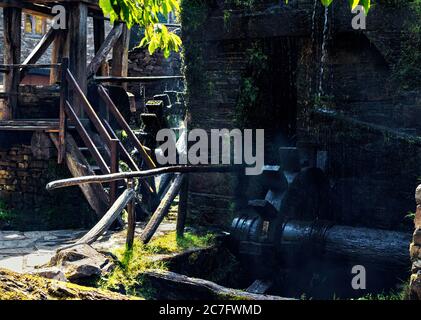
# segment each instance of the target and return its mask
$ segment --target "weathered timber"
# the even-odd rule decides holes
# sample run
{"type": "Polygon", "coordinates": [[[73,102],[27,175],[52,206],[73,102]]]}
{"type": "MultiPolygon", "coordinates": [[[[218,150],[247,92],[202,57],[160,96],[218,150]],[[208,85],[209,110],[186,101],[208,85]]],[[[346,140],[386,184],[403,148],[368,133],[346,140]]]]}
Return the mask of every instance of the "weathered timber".
{"type": "MultiPolygon", "coordinates": [[[[94,173],[91,169],[85,158],[79,150],[77,145],[71,135],[67,134],[66,137],[66,150],[64,159],[71,174],[76,177],[90,175],[94,175],[94,173]]],[[[109,205],[109,201],[107,193],[100,183],[89,185],[80,185],[81,190],[92,209],[95,211],[98,217],[102,217],[107,210],[109,205]]],[[[59,142],[57,134],[49,134],[52,140],[57,149],[59,148],[59,142]]]]}
{"type": "Polygon", "coordinates": [[[225,165],[200,165],[196,166],[177,166],[165,167],[141,171],[125,172],[115,174],[101,175],[94,175],[82,177],[72,178],[54,181],[47,184],[46,189],[50,190],[83,184],[102,183],[133,178],[138,178],[142,179],[168,173],[194,173],[217,172],[221,173],[226,172],[233,172],[238,171],[241,167],[225,165]]]}
{"type": "MultiPolygon", "coordinates": [[[[134,240],[135,234],[136,220],[135,203],[135,199],[133,196],[133,199],[129,202],[127,206],[128,220],[127,232],[126,243],[127,248],[130,249],[133,247],[134,240]]],[[[128,185],[128,189],[133,189],[134,187],[134,182],[133,180],[129,180],[127,184],[128,185]]]]}
{"type": "Polygon", "coordinates": [[[157,295],[155,298],[161,300],[184,300],[182,299],[191,300],[259,300],[295,300],[276,296],[266,295],[251,293],[237,289],[227,288],[210,281],[202,279],[189,277],[173,272],[157,270],[150,270],[152,271],[147,271],[142,275],[147,279],[157,295]]]}
{"type": "MultiPolygon", "coordinates": [[[[116,24],[98,49],[95,56],[90,63],[88,67],[87,73],[87,77],[89,78],[96,74],[99,69],[101,68],[108,55],[116,44],[123,32],[123,24],[116,24]]],[[[101,37],[102,32],[101,31],[101,27],[97,26],[98,29],[95,34],[96,39],[101,37]]],[[[100,72],[99,75],[105,75],[104,72],[100,72]]],[[[98,45],[96,41],[95,41],[95,45],[98,45]]]]}
{"type": "MultiPolygon", "coordinates": [[[[51,63],[53,64],[57,64],[63,61],[63,57],[65,56],[65,45],[67,34],[64,29],[60,31],[62,32],[57,32],[55,35],[51,56],[51,63]]],[[[61,80],[61,70],[64,68],[52,68],[50,71],[50,84],[56,84],[57,82],[61,80]]],[[[69,67],[67,65],[65,68],[69,67]]]]}
{"type": "Polygon", "coordinates": [[[113,115],[123,130],[127,133],[128,137],[140,154],[145,161],[149,169],[156,168],[156,165],[134,133],[118,109],[108,94],[103,86],[99,86],[98,89],[99,94],[104,101],[108,109],[113,115]]]}
{"type": "Polygon", "coordinates": [[[322,227],[317,227],[314,223],[305,221],[291,220],[286,223],[283,229],[282,237],[278,247],[284,252],[293,252],[298,255],[313,252],[317,249],[322,251],[324,257],[354,264],[374,264],[380,269],[399,270],[404,270],[409,267],[410,263],[408,252],[408,244],[411,240],[411,234],[395,231],[337,225],[329,226],[329,223],[322,227]],[[304,252],[298,249],[302,248],[304,252]]]}
{"type": "Polygon", "coordinates": [[[130,202],[135,196],[135,191],[132,189],[126,189],[120,196],[97,224],[84,236],[76,242],[76,245],[81,244],[91,244],[97,240],[103,233],[107,231],[112,224],[118,217],[122,212],[123,210],[130,202]]]}
{"type": "MultiPolygon", "coordinates": [[[[22,10],[19,8],[6,8],[3,10],[4,24],[4,60],[5,64],[16,64],[20,63],[21,49],[21,30],[22,10]]],[[[20,78],[18,69],[12,69],[5,75],[4,86],[5,91],[9,93],[8,98],[3,104],[3,110],[0,110],[0,120],[7,120],[16,116],[17,110],[17,100],[20,78]]]]}
{"type": "MultiPolygon", "coordinates": [[[[121,22],[117,22],[116,24],[122,24],[122,31],[120,36],[114,46],[113,51],[112,67],[111,74],[114,76],[119,76],[124,77],[128,75],[128,52],[130,36],[129,30],[126,24],[121,22]]],[[[124,88],[127,88],[127,85],[123,85],[124,88]]]]}
{"type": "Polygon", "coordinates": [[[138,82],[143,83],[160,81],[169,80],[183,80],[185,76],[143,76],[137,77],[133,76],[129,77],[107,76],[97,76],[99,77],[94,77],[94,80],[98,82],[112,82],[119,83],[128,82],[126,83],[134,82],[138,82]]]}
{"type": "MultiPolygon", "coordinates": [[[[99,18],[93,18],[94,40],[94,46],[95,54],[99,54],[98,53],[105,39],[105,27],[104,20],[99,18]]],[[[106,61],[103,61],[100,66],[96,74],[100,76],[103,75],[107,75],[106,70],[107,72],[106,61]]],[[[88,68],[88,78],[89,76],[89,66],[88,68]]]]}
{"type": "MultiPolygon", "coordinates": [[[[86,94],[87,90],[87,79],[86,75],[87,61],[87,19],[88,9],[86,4],[80,2],[78,3],[73,3],[68,6],[68,35],[67,44],[69,52],[69,69],[75,77],[78,84],[83,93],[86,94]]],[[[78,116],[82,116],[81,101],[81,97],[74,93],[74,88],[69,91],[69,97],[70,101],[75,108],[76,113],[78,116]]]]}
{"type": "MultiPolygon", "coordinates": [[[[54,40],[58,31],[51,27],[43,37],[42,37],[40,41],[36,46],[31,52],[28,57],[24,60],[23,65],[36,63],[46,51],[54,40]]],[[[25,75],[26,71],[25,69],[21,69],[20,72],[20,78],[23,79],[25,75]]]]}
{"type": "Polygon", "coordinates": [[[68,101],[66,101],[66,106],[65,111],[70,120],[75,126],[78,132],[84,143],[88,148],[90,152],[99,166],[103,172],[107,173],[111,173],[109,168],[106,162],[100,153],[94,142],[77,116],[74,110],[70,105],[68,101]]]}
{"type": "Polygon", "coordinates": [[[172,183],[168,191],[164,197],[143,231],[140,237],[141,241],[145,244],[149,242],[158,228],[160,224],[164,218],[167,214],[173,201],[179,192],[184,179],[184,174],[177,174],[172,183]]]}
{"type": "Polygon", "coordinates": [[[185,225],[187,216],[188,208],[188,197],[189,179],[189,175],[185,173],[185,177],[182,185],[181,188],[179,196],[179,201],[177,218],[176,229],[176,233],[178,237],[182,237],[184,234],[185,225]]]}
{"type": "Polygon", "coordinates": [[[0,130],[11,131],[41,131],[54,132],[58,131],[59,125],[58,121],[50,120],[52,121],[40,120],[0,120],[0,130]]]}

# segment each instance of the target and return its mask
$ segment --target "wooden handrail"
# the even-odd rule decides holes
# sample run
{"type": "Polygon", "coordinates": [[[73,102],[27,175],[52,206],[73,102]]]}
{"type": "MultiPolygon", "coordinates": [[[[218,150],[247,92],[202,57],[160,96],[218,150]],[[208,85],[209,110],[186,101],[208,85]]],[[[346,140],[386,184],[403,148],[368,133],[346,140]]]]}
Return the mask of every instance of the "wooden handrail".
{"type": "Polygon", "coordinates": [[[104,87],[100,85],[98,88],[99,95],[104,101],[108,109],[113,115],[121,127],[126,133],[128,137],[140,154],[145,161],[149,169],[152,169],[157,167],[156,165],[132,130],[116,106],[112,100],[109,96],[104,87]]]}
{"type": "Polygon", "coordinates": [[[112,145],[111,138],[109,134],[103,125],[100,119],[95,111],[87,99],[85,95],[77,83],[77,82],[71,72],[67,69],[66,76],[67,80],[76,91],[82,103],[82,107],[87,114],[89,118],[92,122],[100,135],[105,141],[107,145],[111,151],[112,145]]]}
{"type": "MultiPolygon", "coordinates": [[[[104,124],[104,125],[108,130],[110,134],[114,139],[118,139],[120,150],[121,153],[123,157],[127,162],[128,166],[134,171],[140,171],[140,169],[135,162],[128,152],[111,127],[109,123],[105,120],[103,120],[104,124]]],[[[146,189],[149,193],[154,193],[154,191],[147,181],[143,180],[141,182],[142,184],[146,189]]]]}
{"type": "Polygon", "coordinates": [[[190,166],[184,165],[186,166],[178,166],[164,167],[142,171],[130,172],[123,172],[115,174],[100,175],[72,178],[54,181],[47,184],[46,189],[49,191],[55,189],[73,186],[82,184],[103,183],[128,179],[143,179],[167,173],[205,173],[216,172],[220,173],[225,172],[235,172],[245,168],[240,165],[204,165],[190,166]]]}
{"type": "Polygon", "coordinates": [[[83,141],[88,148],[92,155],[95,159],[103,172],[110,174],[111,172],[107,165],[105,161],[99,152],[97,148],[84,127],[78,118],[74,110],[68,101],[66,101],[66,106],[65,110],[67,115],[74,124],[77,130],[83,141]]]}

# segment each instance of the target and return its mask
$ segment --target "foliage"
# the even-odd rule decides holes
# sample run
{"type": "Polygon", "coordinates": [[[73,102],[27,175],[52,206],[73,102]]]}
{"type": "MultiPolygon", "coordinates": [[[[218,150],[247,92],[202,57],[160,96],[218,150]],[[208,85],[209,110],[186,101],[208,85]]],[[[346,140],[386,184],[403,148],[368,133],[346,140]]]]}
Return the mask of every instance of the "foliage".
{"type": "Polygon", "coordinates": [[[125,247],[118,249],[114,252],[118,260],[119,265],[108,277],[101,279],[99,285],[103,288],[135,295],[144,297],[153,294],[150,289],[144,281],[142,273],[149,269],[154,269],[167,270],[167,265],[162,261],[156,258],[156,255],[161,254],[179,253],[188,248],[201,248],[210,246],[214,240],[214,236],[210,234],[202,236],[186,232],[184,237],[177,237],[175,232],[171,232],[162,236],[154,238],[149,244],[145,245],[136,240],[132,250],[129,250],[125,247]]]}
{"type": "Polygon", "coordinates": [[[0,199],[0,222],[5,222],[7,223],[11,221],[13,217],[13,215],[12,211],[8,209],[7,205],[2,201],[0,199]]]}
{"type": "MultiPolygon", "coordinates": [[[[165,57],[168,58],[172,50],[178,52],[182,43],[181,38],[173,32],[170,32],[166,26],[160,22],[160,15],[167,16],[170,12],[174,12],[177,16],[180,10],[180,0],[99,0],[99,4],[105,16],[109,16],[112,23],[120,20],[126,23],[129,28],[136,25],[144,29],[144,36],[139,45],[143,47],[147,45],[150,55],[159,49],[163,51],[165,57]]],[[[365,7],[367,13],[371,4],[371,0],[348,0],[350,4],[351,8],[353,8],[360,4],[365,7]]],[[[233,0],[236,5],[240,4],[252,8],[256,0],[233,0]]],[[[328,6],[334,1],[332,0],[320,0],[324,6],[328,6]]],[[[197,0],[194,2],[202,2],[201,0],[197,0]]],[[[288,0],[284,1],[288,4],[288,0]]]]}
{"type": "Polygon", "coordinates": [[[112,23],[119,20],[124,21],[130,29],[134,24],[144,29],[144,37],[138,46],[147,46],[151,55],[158,49],[162,50],[167,59],[172,51],[179,51],[181,44],[181,40],[179,36],[174,33],[169,31],[167,27],[162,23],[160,23],[160,15],[166,16],[171,12],[177,13],[180,9],[179,0],[100,0],[99,4],[103,11],[104,15],[109,16],[112,23]]]}
{"type": "Polygon", "coordinates": [[[358,299],[359,300],[407,300],[409,296],[410,289],[409,284],[409,282],[404,282],[402,285],[402,289],[398,290],[394,290],[388,293],[374,294],[368,294],[358,299]]]}

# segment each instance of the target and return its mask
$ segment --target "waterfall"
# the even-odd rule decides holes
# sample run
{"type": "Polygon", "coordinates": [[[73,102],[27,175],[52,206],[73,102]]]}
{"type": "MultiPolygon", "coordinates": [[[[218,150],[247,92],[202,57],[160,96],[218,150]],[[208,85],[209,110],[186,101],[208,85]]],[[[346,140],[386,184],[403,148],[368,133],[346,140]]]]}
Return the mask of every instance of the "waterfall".
{"type": "Polygon", "coordinates": [[[328,51],[327,53],[327,48],[329,25],[329,19],[328,21],[329,13],[329,8],[327,5],[325,8],[324,16],[323,37],[322,45],[321,50],[321,58],[320,65],[319,82],[318,95],[319,97],[324,94],[323,89],[323,83],[325,68],[327,57],[328,51]]]}

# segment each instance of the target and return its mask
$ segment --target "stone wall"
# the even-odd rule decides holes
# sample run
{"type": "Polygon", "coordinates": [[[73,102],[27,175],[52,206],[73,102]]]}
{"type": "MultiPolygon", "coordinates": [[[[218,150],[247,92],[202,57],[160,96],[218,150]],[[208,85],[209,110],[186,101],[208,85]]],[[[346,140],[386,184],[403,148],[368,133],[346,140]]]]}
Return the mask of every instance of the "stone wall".
{"type": "MultiPolygon", "coordinates": [[[[420,116],[421,96],[419,90],[400,92],[393,81],[393,72],[402,47],[401,31],[404,21],[392,18],[398,15],[408,17],[408,9],[380,4],[370,10],[366,31],[354,31],[351,26],[352,15],[346,2],[335,2],[329,13],[322,91],[319,91],[324,21],[324,9],[317,0],[314,23],[312,19],[314,1],[290,1],[288,5],[267,1],[257,8],[230,8],[220,2],[208,3],[193,1],[184,1],[185,8],[182,18],[185,49],[185,69],[191,126],[209,130],[213,128],[232,128],[238,126],[238,105],[245,91],[244,83],[251,76],[248,66],[254,43],[258,43],[269,62],[267,76],[272,78],[257,89],[257,94],[269,98],[258,105],[266,120],[259,123],[254,127],[266,129],[266,146],[273,146],[265,155],[268,164],[278,162],[276,149],[285,142],[282,118],[290,117],[288,104],[271,99],[279,91],[286,91],[289,87],[283,78],[289,72],[296,89],[296,124],[296,133],[287,140],[298,145],[315,145],[320,150],[328,151],[327,172],[333,188],[332,194],[337,220],[342,223],[392,229],[408,230],[408,223],[404,217],[412,206],[412,192],[421,173],[419,165],[420,144],[416,138],[421,128],[417,120],[420,116]],[[290,65],[277,63],[275,59],[292,61],[290,65]],[[284,54],[283,46],[293,45],[293,49],[284,54]],[[318,116],[320,109],[332,117],[318,116]]],[[[192,175],[193,182],[190,186],[190,212],[202,222],[212,221],[219,225],[229,220],[233,205],[247,188],[242,180],[239,186],[238,178],[211,174],[192,175]]]]}
{"type": "Polygon", "coordinates": [[[0,217],[0,229],[13,228],[23,230],[63,229],[89,227],[94,221],[95,215],[89,207],[78,187],[49,192],[44,188],[48,182],[61,178],[67,178],[71,176],[64,165],[57,165],[56,154],[54,147],[48,139],[37,133],[33,134],[29,133],[18,135],[12,133],[2,132],[0,136],[0,201],[7,215],[0,217]],[[39,140],[44,141],[39,144],[39,140]]]}

